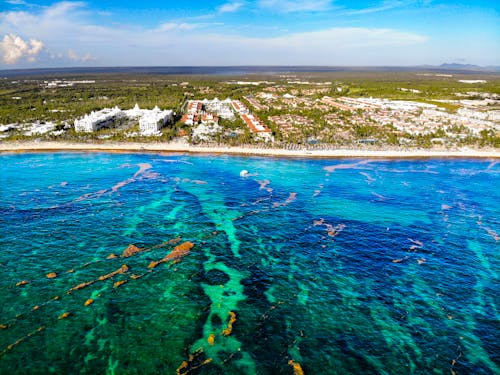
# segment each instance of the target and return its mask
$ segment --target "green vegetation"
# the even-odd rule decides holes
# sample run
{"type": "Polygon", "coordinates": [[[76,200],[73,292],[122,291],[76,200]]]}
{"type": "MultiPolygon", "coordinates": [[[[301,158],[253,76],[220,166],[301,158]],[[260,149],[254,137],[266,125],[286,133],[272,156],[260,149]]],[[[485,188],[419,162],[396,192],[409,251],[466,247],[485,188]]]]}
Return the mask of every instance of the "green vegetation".
{"type": "MultiPolygon", "coordinates": [[[[55,131],[66,130],[59,135],[50,134],[26,136],[22,130],[8,132],[2,141],[37,139],[85,142],[132,141],[165,142],[177,136],[190,136],[191,128],[179,121],[187,99],[224,99],[228,97],[241,100],[272,130],[276,147],[293,144],[311,144],[343,146],[381,146],[388,145],[410,147],[430,147],[434,145],[460,146],[467,145],[482,147],[500,147],[500,134],[491,130],[482,132],[477,136],[473,136],[462,127],[449,127],[446,133],[439,129],[424,135],[414,135],[399,131],[391,124],[381,125],[366,117],[362,110],[350,112],[320,104],[320,99],[326,95],[335,98],[346,96],[354,98],[385,98],[395,100],[408,100],[435,105],[449,113],[456,113],[460,107],[456,99],[480,99],[483,93],[500,95],[500,75],[457,75],[445,77],[427,73],[409,72],[394,73],[339,72],[335,73],[298,73],[291,76],[262,76],[252,75],[241,77],[181,76],[134,74],[97,74],[0,79],[0,125],[15,124],[28,124],[38,121],[56,123],[55,131]],[[75,133],[71,127],[74,120],[92,111],[117,106],[123,109],[132,108],[136,103],[142,108],[153,108],[172,109],[177,115],[173,124],[163,129],[160,137],[145,137],[138,135],[138,124],[124,123],[117,129],[105,129],[89,134],[75,133]],[[304,119],[305,125],[294,125],[292,133],[283,129],[269,118],[284,115],[298,116],[304,119]],[[49,87],[48,83],[57,79],[71,81],[91,80],[96,83],[76,83],[72,86],[49,87]],[[268,109],[255,109],[244,97],[249,95],[258,99],[268,109]],[[458,79],[486,79],[487,83],[472,84],[460,83],[458,79]],[[270,81],[259,85],[238,85],[235,80],[252,81],[270,81]],[[262,93],[275,95],[276,99],[267,101],[258,98],[262,93]],[[293,95],[298,99],[290,101],[283,98],[284,93],[293,95]],[[299,84],[292,81],[308,81],[310,84],[299,84]]],[[[219,120],[223,130],[213,142],[233,145],[257,143],[241,119],[233,121],[219,120]]],[[[488,109],[500,109],[494,106],[488,109]]]]}

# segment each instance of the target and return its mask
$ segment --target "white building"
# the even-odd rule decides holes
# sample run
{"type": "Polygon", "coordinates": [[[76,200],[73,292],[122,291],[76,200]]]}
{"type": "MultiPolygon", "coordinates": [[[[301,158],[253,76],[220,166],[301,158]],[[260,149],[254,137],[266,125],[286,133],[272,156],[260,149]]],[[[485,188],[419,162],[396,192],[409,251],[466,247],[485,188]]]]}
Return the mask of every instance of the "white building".
{"type": "Polygon", "coordinates": [[[202,102],[207,112],[216,113],[219,117],[230,120],[234,120],[235,118],[234,113],[231,107],[231,99],[229,98],[222,100],[216,98],[212,100],[204,99],[202,102]]]}
{"type": "Polygon", "coordinates": [[[193,128],[192,137],[193,141],[198,142],[208,142],[212,141],[217,134],[221,132],[222,128],[221,126],[215,123],[210,124],[201,124],[193,128]]]}
{"type": "Polygon", "coordinates": [[[107,108],[97,112],[93,112],[75,121],[75,130],[78,132],[92,132],[100,129],[104,127],[110,127],[114,125],[115,121],[119,118],[125,117],[139,122],[140,133],[143,135],[158,135],[161,128],[167,123],[173,120],[173,110],[160,110],[157,106],[152,110],[144,109],[140,109],[137,104],[131,109],[123,111],[116,107],[111,109],[107,108]]]}
{"type": "Polygon", "coordinates": [[[143,110],[143,113],[139,120],[139,126],[141,135],[158,135],[160,130],[164,125],[172,120],[173,110],[160,110],[157,106],[152,110],[143,110]]]}
{"type": "Polygon", "coordinates": [[[242,114],[249,114],[250,112],[248,108],[240,101],[239,100],[235,100],[231,102],[232,106],[237,113],[241,115],[242,114]]]}
{"type": "Polygon", "coordinates": [[[75,131],[80,132],[92,132],[108,126],[112,125],[116,119],[124,115],[121,109],[115,107],[113,108],[106,108],[102,110],[97,112],[93,111],[89,114],[87,114],[82,118],[74,121],[75,131]]]}

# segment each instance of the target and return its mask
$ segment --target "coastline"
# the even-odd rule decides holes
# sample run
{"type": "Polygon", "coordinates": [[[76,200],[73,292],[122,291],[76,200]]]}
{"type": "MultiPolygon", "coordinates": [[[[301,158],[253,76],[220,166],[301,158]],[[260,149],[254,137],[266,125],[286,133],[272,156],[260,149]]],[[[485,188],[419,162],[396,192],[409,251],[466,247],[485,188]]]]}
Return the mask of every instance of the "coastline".
{"type": "Polygon", "coordinates": [[[65,142],[53,142],[47,141],[39,142],[31,141],[29,142],[0,142],[0,153],[27,152],[87,151],[92,152],[125,152],[184,153],[207,154],[222,154],[258,156],[295,157],[318,158],[425,158],[500,158],[500,149],[478,149],[464,148],[455,150],[437,149],[417,149],[413,150],[399,149],[376,150],[362,149],[345,149],[315,150],[299,149],[295,150],[264,148],[256,148],[229,146],[196,146],[183,143],[120,143],[113,142],[96,144],[65,142]]]}

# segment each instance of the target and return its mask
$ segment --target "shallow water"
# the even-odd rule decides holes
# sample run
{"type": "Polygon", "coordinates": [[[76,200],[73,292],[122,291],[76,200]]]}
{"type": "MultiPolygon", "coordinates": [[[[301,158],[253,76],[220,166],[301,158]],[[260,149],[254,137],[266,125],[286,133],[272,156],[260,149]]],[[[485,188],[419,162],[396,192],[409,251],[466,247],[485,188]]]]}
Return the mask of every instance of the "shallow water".
{"type": "Polygon", "coordinates": [[[380,161],[362,160],[316,160],[169,155],[56,153],[46,154],[0,155],[0,373],[135,373],[246,374],[291,374],[300,367],[306,374],[381,373],[500,374],[499,290],[500,256],[500,162],[464,160],[380,161]],[[131,243],[139,248],[128,257],[121,255],[131,243]],[[251,175],[239,177],[244,168],[251,175]]]}

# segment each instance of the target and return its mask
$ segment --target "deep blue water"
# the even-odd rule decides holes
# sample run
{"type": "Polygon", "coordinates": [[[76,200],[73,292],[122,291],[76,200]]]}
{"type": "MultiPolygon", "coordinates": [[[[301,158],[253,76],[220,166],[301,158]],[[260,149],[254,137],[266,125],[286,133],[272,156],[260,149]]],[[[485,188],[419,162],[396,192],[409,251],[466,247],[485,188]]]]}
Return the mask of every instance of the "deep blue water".
{"type": "Polygon", "coordinates": [[[71,373],[148,374],[152,373],[209,374],[294,374],[331,374],[365,373],[374,374],[500,374],[499,304],[500,300],[500,163],[489,160],[316,160],[203,156],[80,153],[0,154],[0,373],[71,373]],[[121,255],[131,243],[138,247],[131,256],[121,255]],[[250,175],[241,178],[240,170],[248,170],[250,175]]]}

